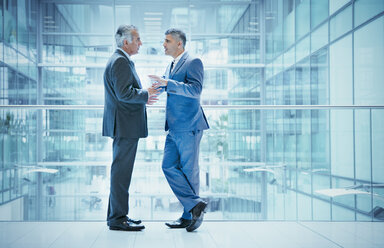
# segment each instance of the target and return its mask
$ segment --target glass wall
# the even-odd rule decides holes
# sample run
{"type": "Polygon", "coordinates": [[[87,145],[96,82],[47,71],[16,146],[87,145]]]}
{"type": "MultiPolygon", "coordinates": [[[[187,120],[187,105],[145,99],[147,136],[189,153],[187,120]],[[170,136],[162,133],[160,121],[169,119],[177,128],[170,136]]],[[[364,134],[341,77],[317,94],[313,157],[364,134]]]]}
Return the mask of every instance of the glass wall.
{"type": "MultiPolygon", "coordinates": [[[[0,220],[105,220],[109,189],[112,140],[101,136],[102,116],[104,100],[103,76],[105,65],[115,49],[114,32],[121,23],[138,26],[143,44],[138,54],[132,57],[144,88],[150,85],[149,74],[162,75],[171,58],[164,55],[162,44],[165,30],[171,27],[183,29],[187,35],[187,51],[201,58],[204,64],[204,87],[201,100],[211,127],[203,136],[200,156],[201,194],[209,203],[207,220],[383,220],[383,156],[380,151],[384,138],[384,131],[380,124],[384,116],[383,92],[384,36],[384,6],[381,0],[330,1],[326,0],[250,0],[232,1],[200,0],[166,1],[106,0],[88,1],[66,0],[0,0],[1,15],[0,42],[0,164],[0,220]]],[[[140,140],[131,188],[130,215],[147,220],[177,219],[182,208],[171,191],[161,170],[165,134],[164,129],[165,95],[156,105],[148,108],[149,137],[140,140]]]]}
{"type": "MultiPolygon", "coordinates": [[[[382,162],[374,169],[373,157],[381,155],[373,153],[374,148],[382,143],[374,137],[380,137],[382,131],[373,123],[382,118],[382,96],[383,64],[383,49],[384,11],[382,1],[306,1],[300,0],[292,1],[272,0],[266,6],[266,31],[265,104],[300,105],[330,105],[330,110],[281,110],[266,114],[266,161],[276,164],[283,164],[287,171],[287,193],[281,200],[281,204],[296,210],[291,212],[286,208],[275,210],[280,212],[269,211],[268,219],[331,220],[384,220],[380,213],[383,209],[383,183],[382,162]],[[362,106],[381,106],[379,109],[360,109],[362,106]],[[341,106],[356,106],[353,108],[336,108],[341,106]]],[[[278,203],[272,201],[269,205],[278,203]]]]}

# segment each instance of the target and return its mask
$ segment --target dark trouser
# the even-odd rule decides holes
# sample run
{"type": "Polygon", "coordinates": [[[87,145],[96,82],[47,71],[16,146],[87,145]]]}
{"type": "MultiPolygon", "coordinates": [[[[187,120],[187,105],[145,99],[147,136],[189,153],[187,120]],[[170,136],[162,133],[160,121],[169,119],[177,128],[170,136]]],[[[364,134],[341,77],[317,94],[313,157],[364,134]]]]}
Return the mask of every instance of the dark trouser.
{"type": "Polygon", "coordinates": [[[108,225],[114,225],[126,221],[129,209],[128,205],[129,199],[129,194],[128,192],[131,180],[132,173],[137,149],[138,138],[126,138],[118,137],[114,138],[113,145],[113,158],[111,170],[110,192],[108,209],[107,218],[108,225]]]}

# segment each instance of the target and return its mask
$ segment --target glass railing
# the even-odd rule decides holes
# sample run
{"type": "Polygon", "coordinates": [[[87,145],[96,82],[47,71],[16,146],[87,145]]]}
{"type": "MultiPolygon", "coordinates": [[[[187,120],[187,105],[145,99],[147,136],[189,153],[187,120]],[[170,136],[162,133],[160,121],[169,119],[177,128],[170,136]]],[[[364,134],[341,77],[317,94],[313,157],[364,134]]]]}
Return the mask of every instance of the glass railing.
{"type": "MultiPolygon", "coordinates": [[[[384,106],[297,106],[237,105],[215,106],[203,106],[211,128],[205,131],[200,148],[200,195],[209,202],[206,219],[217,220],[269,220],[384,221],[384,205],[384,125],[384,106]]],[[[17,221],[56,221],[105,220],[109,190],[109,178],[112,153],[112,139],[101,136],[103,106],[59,106],[39,105],[9,106],[2,105],[0,109],[1,138],[0,167],[0,220],[17,221]]],[[[130,215],[147,220],[162,220],[176,218],[183,209],[170,189],[161,169],[161,164],[166,133],[164,129],[164,106],[149,106],[148,111],[149,137],[140,140],[130,191],[130,215]]]]}

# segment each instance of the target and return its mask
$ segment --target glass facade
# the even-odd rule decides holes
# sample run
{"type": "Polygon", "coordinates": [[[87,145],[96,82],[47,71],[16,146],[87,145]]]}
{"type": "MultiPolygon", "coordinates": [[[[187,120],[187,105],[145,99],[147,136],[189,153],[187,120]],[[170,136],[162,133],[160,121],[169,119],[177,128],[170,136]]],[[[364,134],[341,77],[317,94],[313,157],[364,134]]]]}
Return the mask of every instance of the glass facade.
{"type": "MultiPolygon", "coordinates": [[[[269,220],[384,221],[384,156],[381,151],[384,146],[384,96],[383,74],[384,62],[384,6],[382,0],[241,0],[237,1],[201,0],[166,1],[106,0],[87,1],[67,0],[0,0],[0,131],[0,220],[28,221],[105,220],[109,189],[109,175],[112,152],[112,140],[101,136],[104,97],[103,78],[104,66],[115,48],[113,35],[119,24],[133,24],[138,27],[143,44],[138,55],[133,56],[142,84],[146,87],[150,84],[149,74],[163,74],[171,58],[164,55],[162,44],[165,30],[171,27],[183,29],[187,35],[187,50],[202,59],[204,66],[204,88],[201,100],[211,127],[203,136],[200,153],[201,196],[209,202],[206,218],[217,220],[269,220]]],[[[161,170],[165,134],[164,130],[165,100],[163,95],[157,104],[148,108],[149,137],[140,140],[131,188],[130,209],[132,215],[147,220],[175,219],[182,209],[169,187],[161,170]]]]}

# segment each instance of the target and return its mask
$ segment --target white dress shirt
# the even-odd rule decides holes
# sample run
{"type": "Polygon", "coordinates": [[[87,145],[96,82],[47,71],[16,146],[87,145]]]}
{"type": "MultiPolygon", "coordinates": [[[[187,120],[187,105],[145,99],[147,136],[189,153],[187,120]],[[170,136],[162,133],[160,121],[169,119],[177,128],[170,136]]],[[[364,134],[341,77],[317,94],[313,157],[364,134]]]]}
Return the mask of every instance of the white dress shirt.
{"type": "Polygon", "coordinates": [[[126,55],[129,60],[131,60],[129,54],[125,52],[122,48],[118,47],[117,49],[121,51],[126,55]]]}
{"type": "Polygon", "coordinates": [[[185,52],[185,49],[180,55],[173,60],[173,64],[174,63],[171,71],[169,72],[171,73],[173,71],[177,64],[178,63],[185,52]]]}

